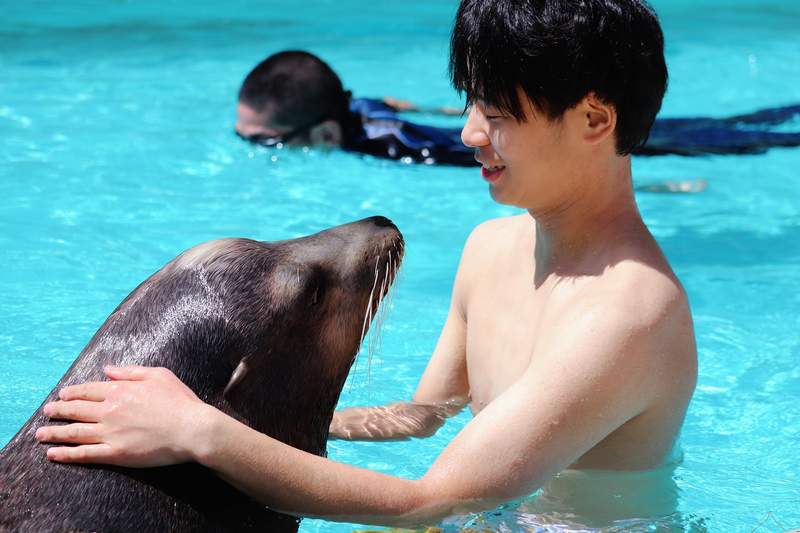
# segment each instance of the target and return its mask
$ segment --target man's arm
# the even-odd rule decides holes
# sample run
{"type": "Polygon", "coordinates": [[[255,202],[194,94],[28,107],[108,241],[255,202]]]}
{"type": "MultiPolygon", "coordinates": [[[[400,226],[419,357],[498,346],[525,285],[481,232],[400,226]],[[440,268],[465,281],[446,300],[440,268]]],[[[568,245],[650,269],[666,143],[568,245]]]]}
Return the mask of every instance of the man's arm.
{"type": "Polygon", "coordinates": [[[492,508],[501,502],[532,493],[555,473],[568,466],[621,425],[647,410],[654,397],[662,393],[656,377],[669,371],[668,338],[676,333],[674,311],[644,314],[636,305],[619,306],[610,298],[588,305],[577,305],[561,315],[550,334],[534,352],[531,364],[519,380],[478,414],[447,447],[421,480],[406,480],[339,463],[300,451],[251,429],[187,393],[179,380],[162,369],[134,368],[126,377],[124,369],[115,376],[139,381],[100,382],[70,387],[61,392],[64,401],[46,405],[47,416],[82,420],[87,423],[39,428],[39,440],[89,445],[48,449],[50,460],[148,466],[193,460],[204,464],[243,491],[272,508],[287,513],[371,524],[410,526],[436,523],[448,515],[492,508]]]}
{"type": "Polygon", "coordinates": [[[452,116],[462,116],[464,113],[463,109],[448,107],[421,107],[407,100],[402,100],[388,96],[387,96],[382,99],[383,103],[398,112],[414,112],[452,116]]]}
{"type": "Polygon", "coordinates": [[[330,428],[330,439],[381,441],[398,440],[406,440],[412,437],[422,438],[434,435],[447,419],[460,412],[464,406],[461,402],[434,404],[417,403],[413,402],[398,402],[383,406],[357,407],[346,408],[335,412],[330,428]]]}
{"type": "Polygon", "coordinates": [[[292,448],[256,432],[227,417],[214,416],[196,441],[205,443],[194,457],[272,508],[293,514],[317,516],[332,520],[398,526],[430,525],[449,515],[492,508],[502,502],[532,493],[554,474],[568,466],[621,425],[645,411],[658,391],[652,379],[669,364],[663,358],[664,328],[657,322],[631,321],[633,309],[615,310],[600,304],[579,307],[564,316],[557,334],[545,342],[521,378],[477,415],[448,446],[421,480],[406,480],[330,461],[292,448]]]}

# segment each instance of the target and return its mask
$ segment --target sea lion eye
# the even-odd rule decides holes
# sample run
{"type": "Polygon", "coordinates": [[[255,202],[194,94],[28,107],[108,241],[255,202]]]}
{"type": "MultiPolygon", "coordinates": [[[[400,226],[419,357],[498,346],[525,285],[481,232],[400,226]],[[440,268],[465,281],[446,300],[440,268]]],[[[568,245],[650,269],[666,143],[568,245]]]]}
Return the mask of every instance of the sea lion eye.
{"type": "Polygon", "coordinates": [[[309,306],[315,306],[321,301],[324,296],[324,288],[322,284],[317,284],[311,294],[309,301],[309,306]]]}

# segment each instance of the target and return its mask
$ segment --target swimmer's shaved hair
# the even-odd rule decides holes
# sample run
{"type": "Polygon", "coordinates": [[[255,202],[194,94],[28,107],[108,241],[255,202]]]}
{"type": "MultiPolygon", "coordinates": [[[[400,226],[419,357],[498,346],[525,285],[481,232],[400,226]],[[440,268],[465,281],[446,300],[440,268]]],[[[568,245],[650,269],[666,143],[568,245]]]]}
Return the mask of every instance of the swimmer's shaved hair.
{"type": "Polygon", "coordinates": [[[457,91],[466,95],[468,105],[478,99],[522,121],[525,116],[517,91],[520,87],[538,110],[553,122],[591,93],[615,107],[617,114],[616,145],[619,155],[627,155],[645,143],[666,90],[668,76],[664,56],[663,34],[654,10],[644,0],[461,0],[452,34],[449,69],[452,82],[457,91]]]}
{"type": "Polygon", "coordinates": [[[283,51],[270,56],[257,65],[246,77],[239,91],[239,101],[259,112],[268,112],[275,123],[288,127],[296,127],[308,125],[330,119],[341,121],[346,117],[348,111],[349,93],[344,91],[340,78],[326,63],[314,55],[304,51],[283,51]]]}

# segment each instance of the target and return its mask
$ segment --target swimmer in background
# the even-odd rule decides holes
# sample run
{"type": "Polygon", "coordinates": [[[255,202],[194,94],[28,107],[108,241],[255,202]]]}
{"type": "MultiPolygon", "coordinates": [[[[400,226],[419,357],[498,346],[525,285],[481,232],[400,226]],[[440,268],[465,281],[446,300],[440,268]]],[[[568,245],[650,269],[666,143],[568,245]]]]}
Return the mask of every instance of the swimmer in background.
{"type": "MultiPolygon", "coordinates": [[[[460,129],[417,124],[403,119],[397,113],[412,112],[457,116],[464,112],[453,107],[422,108],[410,102],[389,97],[381,99],[354,98],[345,90],[339,77],[323,60],[306,51],[282,51],[270,56],[257,65],[246,77],[239,91],[235,132],[243,139],[267,146],[290,145],[323,145],[379,157],[411,162],[477,167],[474,150],[461,143],[460,129]]],[[[800,115],[800,105],[758,111],[750,114],[718,119],[705,117],[656,119],[645,146],[637,148],[635,155],[691,155],[761,153],[774,146],[800,146],[800,133],[771,132],[766,129],[800,115]]],[[[668,181],[636,187],[637,192],[666,193],[697,193],[706,189],[707,181],[703,179],[668,181]]]]}
{"type": "Polygon", "coordinates": [[[339,77],[324,61],[306,51],[283,51],[269,57],[260,63],[248,74],[240,88],[237,109],[236,133],[245,140],[265,146],[308,145],[339,147],[345,150],[409,162],[466,166],[477,166],[473,150],[462,143],[460,137],[461,128],[435,127],[413,123],[400,118],[397,113],[418,111],[461,116],[461,111],[446,108],[422,109],[409,102],[392,98],[376,99],[352,98],[349,91],[345,91],[339,77]]]}

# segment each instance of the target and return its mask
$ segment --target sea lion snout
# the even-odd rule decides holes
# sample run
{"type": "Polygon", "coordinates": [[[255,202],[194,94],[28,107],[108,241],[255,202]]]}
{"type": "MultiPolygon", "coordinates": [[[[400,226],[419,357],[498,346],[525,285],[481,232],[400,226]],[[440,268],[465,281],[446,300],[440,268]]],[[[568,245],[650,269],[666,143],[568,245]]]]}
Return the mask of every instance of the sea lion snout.
{"type": "Polygon", "coordinates": [[[279,243],[288,249],[298,262],[313,264],[323,264],[328,268],[339,270],[344,273],[349,269],[357,268],[361,261],[371,254],[380,253],[383,248],[393,248],[401,253],[404,245],[403,237],[396,225],[386,217],[374,216],[368,218],[334,227],[309,236],[279,243]]]}
{"type": "MultiPolygon", "coordinates": [[[[392,221],[385,217],[375,216],[335,227],[310,236],[275,244],[276,250],[285,255],[286,260],[271,278],[271,290],[284,292],[299,300],[305,307],[305,321],[312,318],[320,326],[302,337],[317,336],[328,358],[335,353],[355,355],[371,319],[393,282],[404,253],[404,243],[402,235],[392,221]]],[[[352,357],[343,357],[349,363],[352,357]]]]}
{"type": "Polygon", "coordinates": [[[404,252],[404,241],[401,233],[390,219],[380,216],[375,216],[335,227],[303,238],[280,242],[274,244],[286,257],[287,261],[281,266],[283,273],[273,277],[273,290],[283,290],[293,293],[309,293],[310,301],[319,302],[323,292],[327,294],[329,288],[350,295],[340,297],[337,306],[367,308],[370,294],[376,301],[383,295],[379,288],[385,279],[384,293],[393,280],[404,252]],[[314,289],[302,288],[309,284],[314,285],[314,289]]]}

